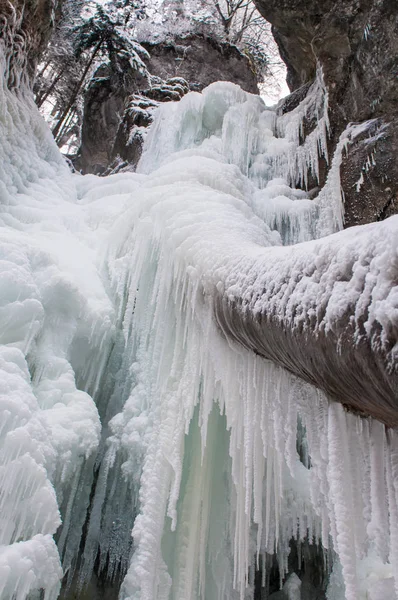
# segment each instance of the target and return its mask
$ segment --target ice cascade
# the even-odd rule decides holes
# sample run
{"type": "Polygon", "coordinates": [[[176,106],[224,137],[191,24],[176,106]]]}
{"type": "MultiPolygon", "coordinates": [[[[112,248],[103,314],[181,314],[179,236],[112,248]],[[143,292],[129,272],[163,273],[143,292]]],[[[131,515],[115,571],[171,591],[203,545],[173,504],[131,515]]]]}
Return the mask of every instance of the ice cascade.
{"type": "MultiPolygon", "coordinates": [[[[328,600],[398,600],[398,437],[377,421],[356,417],[328,399],[318,390],[224,337],[213,314],[216,295],[246,296],[264,257],[278,269],[279,261],[304,255],[312,274],[322,267],[313,248],[323,248],[324,255],[339,247],[348,265],[358,264],[358,276],[366,277],[366,254],[370,238],[384,256],[373,268],[373,278],[386,269],[368,319],[384,319],[386,329],[398,307],[398,295],[383,296],[383,286],[396,264],[397,218],[339,234],[344,210],[338,174],[341,156],[334,159],[326,185],[314,201],[306,191],[309,176],[319,178],[319,160],[327,160],[327,93],[320,74],[306,98],[292,113],[280,115],[234,84],[222,82],[158,108],[137,173],[125,172],[105,178],[70,174],[29,98],[15,96],[4,85],[0,91],[0,324],[0,600],[36,598],[41,589],[46,600],[58,598],[63,574],[64,597],[96,580],[120,587],[120,600],[249,600],[264,592],[276,567],[284,599],[305,600],[315,593],[301,570],[304,548],[315,548],[323,559],[321,591],[328,600]],[[311,115],[315,120],[314,130],[302,144],[303,121],[311,115]],[[298,551],[297,565],[292,565],[293,547],[298,551]],[[253,272],[252,282],[240,275],[253,272]]],[[[355,299],[355,280],[325,317],[355,299]]],[[[356,133],[352,128],[342,137],[340,151],[356,133]]]]}

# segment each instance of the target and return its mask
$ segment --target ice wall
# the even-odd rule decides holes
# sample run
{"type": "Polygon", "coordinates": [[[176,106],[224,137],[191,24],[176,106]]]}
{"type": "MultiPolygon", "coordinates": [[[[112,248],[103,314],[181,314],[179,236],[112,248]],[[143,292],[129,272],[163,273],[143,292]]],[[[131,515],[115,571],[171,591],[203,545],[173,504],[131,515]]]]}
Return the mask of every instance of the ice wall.
{"type": "MultiPolygon", "coordinates": [[[[80,474],[87,459],[95,453],[99,441],[100,425],[97,409],[91,397],[76,385],[73,360],[85,371],[86,386],[94,389],[112,336],[114,312],[93,259],[92,242],[95,236],[88,225],[89,217],[78,203],[75,184],[29,94],[22,86],[19,95],[10,93],[2,78],[0,90],[0,224],[0,303],[1,383],[0,410],[1,414],[0,469],[0,598],[27,598],[32,590],[45,589],[45,598],[57,598],[62,572],[58,551],[52,536],[59,527],[61,506],[64,520],[68,521],[68,511],[76,493],[80,474]]],[[[84,522],[86,513],[75,513],[74,520],[84,522]]],[[[7,65],[1,63],[1,72],[7,72],[7,65]]]]}
{"type": "MultiPolygon", "coordinates": [[[[125,173],[103,179],[70,174],[29,99],[1,88],[1,227],[0,294],[2,393],[1,397],[0,478],[1,502],[0,600],[26,599],[32,591],[43,590],[46,598],[57,598],[63,568],[67,585],[84,586],[95,572],[104,579],[124,578],[119,597],[126,600],[223,600],[254,598],[255,572],[265,566],[269,555],[275,553],[288,597],[297,598],[301,586],[288,570],[289,540],[320,542],[324,548],[329,600],[398,598],[398,452],[396,434],[379,423],[349,414],[314,388],[222,334],[214,313],[217,297],[239,297],[243,306],[256,293],[255,282],[262,275],[271,299],[289,288],[289,280],[280,276],[282,262],[295,281],[298,265],[327,288],[337,272],[324,270],[339,247],[341,269],[352,270],[353,238],[347,233],[328,236],[338,229],[342,208],[336,168],[324,196],[312,202],[296,185],[310,166],[315,174],[318,154],[326,151],[327,97],[320,75],[304,105],[282,121],[259,100],[231,84],[219,83],[160,108],[146,145],[138,174],[125,173]],[[320,123],[308,145],[301,147],[299,133],[303,117],[313,111],[320,123]],[[309,451],[307,461],[297,453],[297,435],[309,451]]],[[[397,295],[393,283],[396,271],[397,218],[385,224],[360,228],[361,240],[379,239],[374,251],[381,259],[371,264],[363,253],[362,278],[353,279],[330,309],[327,325],[333,328],[334,316],[357,301],[355,283],[372,278],[369,324],[380,323],[387,336],[396,323],[397,295]]],[[[297,299],[294,315],[282,301],[278,312],[293,328],[295,315],[318,309],[309,285],[297,299]]]]}

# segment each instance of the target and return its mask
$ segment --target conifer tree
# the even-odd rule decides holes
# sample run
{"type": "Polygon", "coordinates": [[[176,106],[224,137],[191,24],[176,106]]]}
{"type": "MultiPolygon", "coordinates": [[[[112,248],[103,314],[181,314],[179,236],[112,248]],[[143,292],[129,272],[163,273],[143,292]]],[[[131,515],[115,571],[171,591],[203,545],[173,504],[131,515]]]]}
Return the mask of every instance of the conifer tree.
{"type": "Polygon", "coordinates": [[[81,15],[83,3],[70,0],[63,15],[38,76],[36,87],[36,102],[40,108],[49,97],[54,97],[53,122],[53,134],[58,142],[65,139],[65,126],[69,124],[74,127],[73,116],[79,115],[82,94],[99,60],[110,62],[113,72],[119,76],[122,84],[126,74],[126,70],[137,71],[147,76],[147,70],[143,59],[149,57],[147,51],[135,41],[128,24],[132,19],[132,14],[138,11],[138,4],[122,0],[107,7],[94,3],[91,16],[85,19],[81,15]]]}

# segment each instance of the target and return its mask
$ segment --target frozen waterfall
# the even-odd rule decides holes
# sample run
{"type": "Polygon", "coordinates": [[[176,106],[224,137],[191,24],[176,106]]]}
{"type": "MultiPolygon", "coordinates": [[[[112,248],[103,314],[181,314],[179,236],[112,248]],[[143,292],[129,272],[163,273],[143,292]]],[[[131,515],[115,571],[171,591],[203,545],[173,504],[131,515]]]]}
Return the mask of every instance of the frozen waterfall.
{"type": "Polygon", "coordinates": [[[314,591],[299,578],[303,547],[314,547],[322,558],[323,596],[330,600],[398,600],[398,437],[378,421],[353,415],[316,388],[237,342],[215,317],[217,298],[238,299],[255,314],[270,306],[275,316],[299,328],[302,318],[322,316],[322,330],[330,331],[348,306],[367,331],[380,323],[386,340],[397,319],[398,294],[392,283],[397,272],[398,218],[341,232],[344,210],[338,171],[344,147],[357,134],[354,124],[343,135],[325,187],[314,201],[298,186],[306,188],[308,173],[317,180],[320,155],[327,161],[328,99],[320,73],[307,98],[292,112],[281,116],[233,84],[222,82],[159,107],[137,172],[103,177],[71,175],[30,100],[1,87],[0,110],[0,371],[0,600],[57,599],[64,576],[64,598],[91,583],[93,577],[121,584],[120,600],[246,600],[266,597],[270,566],[277,564],[284,599],[293,600],[315,598],[314,591]],[[302,142],[303,119],[310,114],[318,120],[314,131],[302,142]],[[297,568],[291,565],[292,539],[298,551],[297,568]]]}

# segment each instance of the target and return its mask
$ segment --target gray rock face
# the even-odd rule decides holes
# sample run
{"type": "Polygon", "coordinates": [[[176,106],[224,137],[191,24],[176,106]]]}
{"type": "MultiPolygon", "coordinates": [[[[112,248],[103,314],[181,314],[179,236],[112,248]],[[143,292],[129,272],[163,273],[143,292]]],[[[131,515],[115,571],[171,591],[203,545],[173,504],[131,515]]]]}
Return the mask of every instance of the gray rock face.
{"type": "Polygon", "coordinates": [[[383,220],[398,212],[397,182],[398,178],[398,169],[396,156],[398,152],[398,119],[388,123],[382,119],[376,119],[366,134],[357,137],[348,149],[348,153],[343,159],[341,167],[341,181],[345,196],[345,227],[383,220]]]}
{"type": "MultiPolygon", "coordinates": [[[[354,328],[350,324],[351,312],[347,311],[335,325],[333,332],[317,332],[310,321],[299,330],[295,330],[291,325],[270,312],[254,315],[250,310],[243,310],[239,302],[229,302],[225,297],[216,300],[215,315],[221,329],[228,339],[233,339],[257,354],[271,360],[295,375],[326,393],[327,397],[342,404],[351,411],[363,416],[371,416],[391,427],[398,427],[398,379],[397,368],[391,368],[381,343],[381,330],[374,330],[370,337],[364,335],[360,344],[356,343],[354,328]]],[[[397,340],[395,331],[392,338],[392,347],[397,340]]]]}
{"type": "Polygon", "coordinates": [[[131,95],[148,86],[148,80],[138,73],[133,71],[127,63],[124,70],[123,82],[119,75],[113,72],[109,64],[103,64],[97,70],[85,94],[80,156],[75,162],[75,167],[85,173],[91,173],[100,174],[104,172],[114,158],[113,150],[115,139],[124,116],[126,100],[131,95]]]}
{"type": "Polygon", "coordinates": [[[394,0],[254,0],[262,15],[272,23],[274,33],[282,57],[288,66],[288,80],[291,90],[296,90],[314,78],[317,64],[321,65],[329,96],[331,133],[329,154],[333,155],[339,137],[349,122],[361,122],[376,119],[373,130],[378,129],[379,135],[374,135],[369,143],[363,136],[350,147],[341,167],[342,184],[345,196],[345,226],[349,226],[379,220],[397,212],[398,176],[398,161],[391,159],[398,153],[398,3],[394,0]],[[361,187],[355,184],[361,180],[361,187]]]}
{"type": "Polygon", "coordinates": [[[242,54],[237,48],[226,43],[220,43],[209,37],[198,35],[193,35],[182,38],[176,38],[173,43],[155,44],[142,44],[149,52],[151,57],[148,63],[148,68],[151,73],[166,80],[171,77],[181,77],[190,83],[191,89],[200,91],[213,82],[225,80],[238,84],[247,92],[258,94],[258,88],[256,75],[248,57],[242,54]]]}
{"type": "Polygon", "coordinates": [[[108,66],[104,65],[99,68],[85,95],[84,111],[82,131],[81,154],[75,166],[84,173],[101,173],[106,167],[110,161],[113,144],[124,110],[125,96],[130,92],[123,86],[118,86],[112,75],[108,66]]]}

